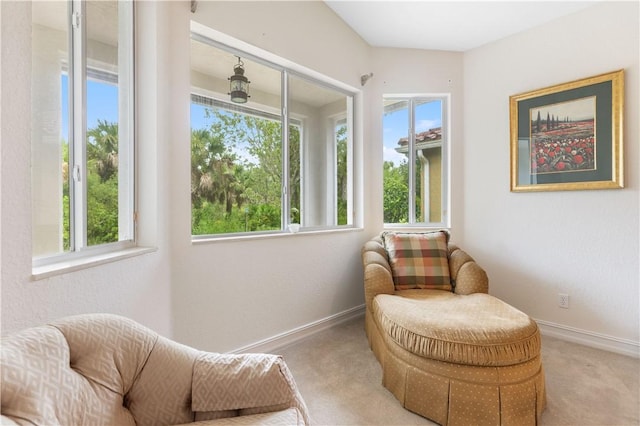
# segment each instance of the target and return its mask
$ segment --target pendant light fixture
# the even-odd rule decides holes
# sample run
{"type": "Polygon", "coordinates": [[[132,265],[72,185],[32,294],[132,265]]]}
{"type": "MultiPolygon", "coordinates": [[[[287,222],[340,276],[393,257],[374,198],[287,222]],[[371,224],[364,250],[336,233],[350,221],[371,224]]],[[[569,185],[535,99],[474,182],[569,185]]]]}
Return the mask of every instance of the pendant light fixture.
{"type": "Polygon", "coordinates": [[[238,63],[234,67],[234,75],[233,75],[227,79],[230,81],[230,92],[229,94],[232,102],[237,103],[246,103],[249,97],[248,92],[249,85],[250,81],[244,75],[244,70],[243,63],[238,56],[238,63]]]}

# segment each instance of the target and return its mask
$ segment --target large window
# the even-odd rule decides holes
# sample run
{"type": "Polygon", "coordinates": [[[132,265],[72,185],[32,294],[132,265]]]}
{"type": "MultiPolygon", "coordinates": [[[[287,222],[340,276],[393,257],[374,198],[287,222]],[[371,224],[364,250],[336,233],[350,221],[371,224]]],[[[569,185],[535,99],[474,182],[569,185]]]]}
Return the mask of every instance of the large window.
{"type": "Polygon", "coordinates": [[[302,231],[353,225],[352,196],[352,126],[353,94],[278,64],[227,47],[195,33],[191,42],[191,177],[192,233],[196,239],[223,234],[288,232],[292,223],[299,224],[302,231]],[[250,82],[246,102],[231,101],[229,78],[239,64],[243,67],[244,75],[250,82]]]}
{"type": "Polygon", "coordinates": [[[36,1],[32,3],[32,181],[33,253],[35,265],[45,264],[73,256],[116,250],[130,245],[134,242],[133,105],[133,3],[129,1],[36,1]]]}
{"type": "Polygon", "coordinates": [[[384,221],[386,225],[405,225],[447,227],[449,223],[448,210],[448,178],[447,165],[448,149],[447,96],[417,96],[413,97],[384,97],[383,129],[384,163],[383,167],[384,221]]]}

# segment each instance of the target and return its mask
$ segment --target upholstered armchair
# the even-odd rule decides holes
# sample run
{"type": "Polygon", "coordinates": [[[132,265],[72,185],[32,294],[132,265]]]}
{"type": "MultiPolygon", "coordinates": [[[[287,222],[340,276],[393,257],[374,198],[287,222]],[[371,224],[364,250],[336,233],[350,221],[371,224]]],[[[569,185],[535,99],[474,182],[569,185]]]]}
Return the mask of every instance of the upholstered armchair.
{"type": "Polygon", "coordinates": [[[1,342],[1,364],[2,368],[1,403],[2,424],[37,425],[172,425],[196,422],[202,425],[235,424],[287,424],[304,425],[309,423],[307,408],[283,359],[279,356],[263,354],[229,355],[203,352],[171,341],[129,319],[109,314],[94,314],[65,318],[43,326],[31,328],[3,338],[1,342]]]}
{"type": "MultiPolygon", "coordinates": [[[[446,282],[443,286],[429,285],[423,285],[419,287],[452,291],[454,294],[466,295],[474,293],[488,293],[489,284],[486,272],[475,261],[471,256],[454,244],[448,243],[448,235],[444,233],[432,233],[442,235],[438,240],[433,240],[439,247],[434,245],[433,250],[439,250],[438,259],[441,265],[446,265],[446,272],[443,266],[440,270],[440,276],[447,275],[451,281],[449,286],[446,282]]],[[[362,249],[362,259],[364,270],[364,287],[367,312],[371,310],[371,304],[376,294],[394,294],[396,287],[394,280],[394,274],[397,276],[403,272],[391,269],[393,260],[390,260],[383,236],[392,233],[383,233],[366,242],[362,249]]]]}

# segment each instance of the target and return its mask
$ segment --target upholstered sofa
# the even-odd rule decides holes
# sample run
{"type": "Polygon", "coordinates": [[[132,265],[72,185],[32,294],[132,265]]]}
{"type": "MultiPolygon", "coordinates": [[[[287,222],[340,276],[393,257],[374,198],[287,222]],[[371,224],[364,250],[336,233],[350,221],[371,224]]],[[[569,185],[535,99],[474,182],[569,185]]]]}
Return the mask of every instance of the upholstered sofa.
{"type": "Polygon", "coordinates": [[[365,326],[370,345],[383,370],[383,384],[408,409],[443,425],[536,425],[546,403],[545,381],[540,354],[541,342],[537,324],[523,312],[488,294],[488,277],[484,270],[466,252],[448,242],[449,235],[444,232],[413,234],[386,232],[366,243],[362,249],[366,309],[365,326]]]}
{"type": "Polygon", "coordinates": [[[309,423],[307,408],[283,359],[279,356],[263,354],[229,355],[199,351],[167,339],[131,320],[116,315],[94,314],[64,318],[46,325],[32,328],[1,338],[1,423],[25,425],[175,425],[195,422],[200,425],[239,424],[272,424],[303,425],[309,423]]]}

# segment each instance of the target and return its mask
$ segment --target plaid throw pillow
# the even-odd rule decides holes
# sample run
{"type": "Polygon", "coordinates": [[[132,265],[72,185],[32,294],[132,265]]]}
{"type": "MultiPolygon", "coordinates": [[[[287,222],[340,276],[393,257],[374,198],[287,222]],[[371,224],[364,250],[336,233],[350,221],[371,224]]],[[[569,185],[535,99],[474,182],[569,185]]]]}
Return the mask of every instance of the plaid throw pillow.
{"type": "Polygon", "coordinates": [[[448,234],[443,231],[425,233],[401,233],[387,232],[383,233],[383,238],[389,259],[396,290],[417,289],[437,289],[451,291],[452,287],[450,277],[447,252],[448,234]]]}

